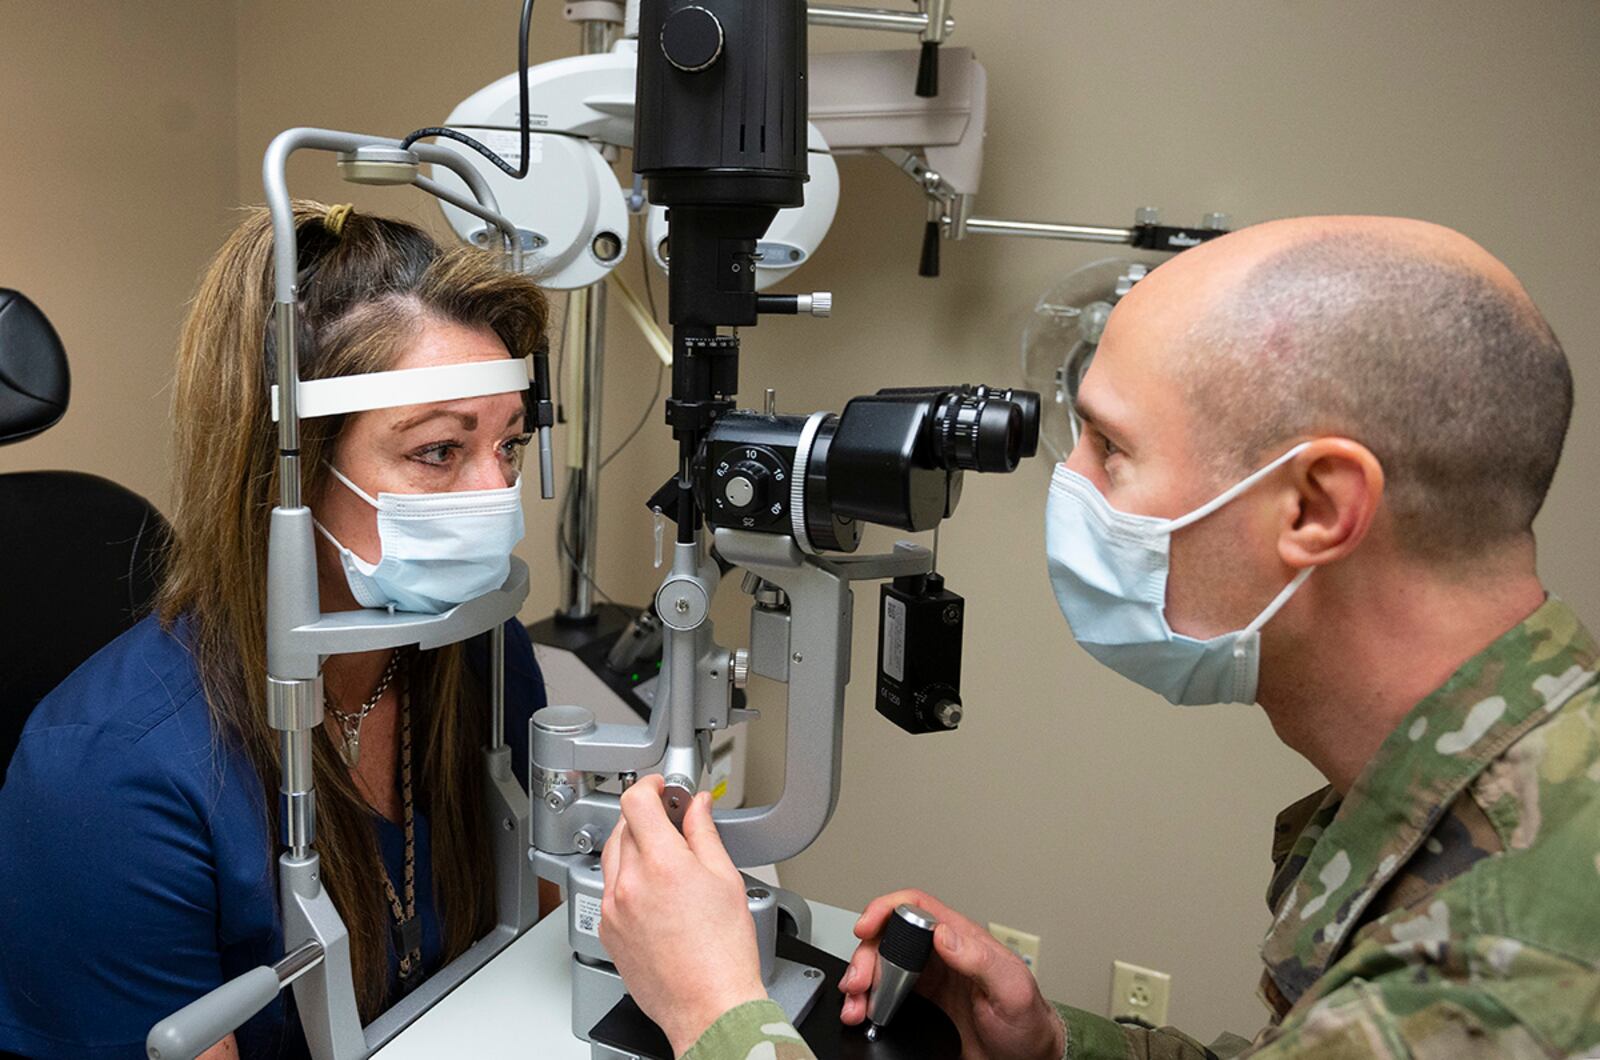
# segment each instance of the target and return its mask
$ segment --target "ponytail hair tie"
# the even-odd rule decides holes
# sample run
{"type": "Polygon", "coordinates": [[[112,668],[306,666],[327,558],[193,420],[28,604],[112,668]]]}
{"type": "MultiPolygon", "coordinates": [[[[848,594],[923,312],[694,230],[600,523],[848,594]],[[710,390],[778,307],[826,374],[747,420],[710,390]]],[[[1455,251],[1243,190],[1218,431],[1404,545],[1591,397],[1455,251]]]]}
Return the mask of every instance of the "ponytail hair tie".
{"type": "Polygon", "coordinates": [[[323,225],[330,233],[336,236],[342,236],[342,230],[346,220],[353,211],[353,204],[346,203],[333,206],[328,209],[323,219],[323,225]]]}

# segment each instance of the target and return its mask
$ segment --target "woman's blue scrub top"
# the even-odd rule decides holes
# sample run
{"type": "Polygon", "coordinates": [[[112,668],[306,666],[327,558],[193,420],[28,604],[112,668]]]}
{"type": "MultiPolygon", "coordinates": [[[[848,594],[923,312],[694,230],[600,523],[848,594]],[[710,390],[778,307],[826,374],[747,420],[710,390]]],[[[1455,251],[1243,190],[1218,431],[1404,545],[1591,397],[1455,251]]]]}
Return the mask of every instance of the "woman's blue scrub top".
{"type": "MultiPolygon", "coordinates": [[[[263,781],[241,751],[216,739],[183,621],[168,632],[148,617],[85,662],[33,710],[0,792],[0,1049],[38,1057],[143,1057],[145,1036],[154,1023],[225,981],[284,955],[276,881],[277,841],[268,836],[263,781]]],[[[543,685],[525,629],[513,621],[506,626],[506,734],[518,778],[526,779],[528,720],[546,702],[543,685]]],[[[307,1048],[286,992],[236,1033],[243,1057],[303,1056],[307,1048]]],[[[441,936],[431,877],[431,832],[427,815],[416,814],[416,886],[426,972],[433,973],[441,960],[441,936]]],[[[402,894],[403,829],[374,813],[374,826],[388,874],[402,894]]],[[[488,672],[487,635],[473,640],[468,654],[477,673],[488,672]]],[[[397,956],[391,952],[391,1001],[397,1000],[397,956]]]]}

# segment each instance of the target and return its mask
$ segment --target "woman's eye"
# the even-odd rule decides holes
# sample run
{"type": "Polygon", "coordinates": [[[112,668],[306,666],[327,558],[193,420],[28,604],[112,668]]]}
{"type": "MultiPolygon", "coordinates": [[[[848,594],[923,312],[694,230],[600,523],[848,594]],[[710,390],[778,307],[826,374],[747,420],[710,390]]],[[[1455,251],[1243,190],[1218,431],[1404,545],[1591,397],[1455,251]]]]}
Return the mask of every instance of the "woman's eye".
{"type": "Polygon", "coordinates": [[[459,443],[445,442],[427,446],[413,452],[412,459],[422,463],[434,466],[444,466],[449,463],[454,451],[460,448],[459,443]]]}
{"type": "Polygon", "coordinates": [[[520,465],[524,451],[532,439],[532,434],[511,438],[502,443],[501,450],[504,458],[520,465]]]}

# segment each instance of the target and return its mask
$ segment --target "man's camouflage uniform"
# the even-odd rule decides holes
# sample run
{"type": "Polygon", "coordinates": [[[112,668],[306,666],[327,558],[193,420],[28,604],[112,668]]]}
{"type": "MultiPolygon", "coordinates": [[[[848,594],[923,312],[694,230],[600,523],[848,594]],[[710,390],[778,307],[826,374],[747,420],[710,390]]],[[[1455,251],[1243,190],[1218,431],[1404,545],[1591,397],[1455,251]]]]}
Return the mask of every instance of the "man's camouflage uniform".
{"type": "MultiPolygon", "coordinates": [[[[1201,1060],[1212,1056],[1442,1058],[1600,1056],[1600,675],[1600,649],[1565,604],[1553,599],[1466,664],[1401,720],[1344,798],[1326,788],[1288,808],[1278,819],[1268,900],[1275,917],[1263,945],[1261,995],[1273,1016],[1252,1044],[1229,1036],[1208,1048],[1172,1029],[1147,1029],[1057,1005],[1067,1030],[1066,1058],[1201,1060]]],[[[710,1028],[683,1060],[810,1060],[811,1054],[771,1001],[734,1008],[710,1028]]]]}

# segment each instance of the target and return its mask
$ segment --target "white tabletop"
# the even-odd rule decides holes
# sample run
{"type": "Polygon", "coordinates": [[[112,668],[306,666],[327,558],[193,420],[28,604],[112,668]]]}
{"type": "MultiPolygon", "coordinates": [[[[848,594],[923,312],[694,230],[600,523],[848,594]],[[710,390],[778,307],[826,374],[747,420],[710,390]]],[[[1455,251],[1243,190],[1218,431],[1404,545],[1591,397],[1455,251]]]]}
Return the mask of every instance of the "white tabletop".
{"type": "MultiPolygon", "coordinates": [[[[539,923],[375,1054],[379,1060],[432,1060],[443,1055],[524,1060],[590,1060],[590,1046],[571,1034],[570,981],[571,952],[567,945],[565,912],[556,912],[539,923]]],[[[847,960],[857,943],[852,933],[857,914],[812,902],[813,918],[812,944],[847,960]]]]}

